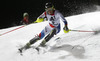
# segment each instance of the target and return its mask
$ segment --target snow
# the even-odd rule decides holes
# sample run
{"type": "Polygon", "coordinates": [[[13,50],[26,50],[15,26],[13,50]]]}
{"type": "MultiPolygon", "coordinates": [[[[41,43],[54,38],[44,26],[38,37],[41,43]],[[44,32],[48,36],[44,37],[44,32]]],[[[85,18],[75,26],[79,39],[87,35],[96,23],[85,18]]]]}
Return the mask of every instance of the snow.
{"type": "MultiPolygon", "coordinates": [[[[31,49],[26,50],[23,55],[22,57],[20,54],[19,55],[17,50],[19,46],[19,45],[23,45],[29,41],[31,39],[37,34],[40,33],[42,29],[46,26],[47,22],[43,22],[41,23],[31,24],[17,30],[11,32],[4,35],[0,36],[0,61],[100,61],[100,34],[98,33],[96,34],[92,32],[77,32],[71,31],[68,33],[64,33],[62,29],[61,32],[53,38],[46,44],[51,45],[52,45],[56,43],[57,44],[53,46],[50,50],[43,54],[38,54],[36,50],[31,48],[31,49]],[[61,39],[60,39],[56,42],[53,40],[57,37],[61,37],[61,39]]],[[[68,26],[70,29],[81,30],[87,30],[92,31],[96,30],[96,31],[100,30],[100,19],[99,15],[100,17],[100,12],[92,12],[90,13],[82,14],[74,16],[66,17],[66,18],[68,22],[68,26]]],[[[1,34],[14,29],[18,27],[21,27],[19,26],[15,27],[13,27],[5,29],[1,29],[0,31],[0,35],[1,34]]],[[[63,29],[63,25],[64,26],[62,22],[61,21],[62,27],[63,29]]],[[[39,42],[36,43],[36,44],[37,45],[39,42]]]]}

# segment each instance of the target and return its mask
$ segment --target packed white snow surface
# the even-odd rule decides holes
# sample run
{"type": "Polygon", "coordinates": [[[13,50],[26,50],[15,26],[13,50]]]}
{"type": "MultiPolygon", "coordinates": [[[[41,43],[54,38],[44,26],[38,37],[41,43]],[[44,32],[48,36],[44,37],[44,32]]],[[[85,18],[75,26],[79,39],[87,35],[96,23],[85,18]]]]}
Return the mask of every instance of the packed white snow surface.
{"type": "MultiPolygon", "coordinates": [[[[0,36],[0,61],[100,61],[100,35],[99,33],[89,32],[77,32],[71,31],[68,33],[64,33],[62,29],[61,32],[53,38],[47,43],[47,45],[51,45],[51,47],[54,43],[55,44],[52,48],[45,53],[42,53],[38,54],[38,52],[34,49],[33,48],[26,50],[23,54],[23,56],[22,56],[18,53],[18,49],[20,45],[24,45],[25,44],[37,34],[39,34],[44,27],[46,26],[47,22],[41,22],[43,23],[31,24],[17,30],[11,32],[4,35],[0,36]],[[62,38],[60,39],[55,43],[54,39],[57,37],[58,37],[62,38]]],[[[66,16],[66,20],[68,21],[68,27],[71,29],[80,30],[99,31],[100,27],[100,12],[90,12],[92,13],[87,13],[73,16],[67,17],[66,16]]],[[[10,27],[12,28],[2,29],[0,30],[0,34],[4,33],[13,29],[18,28],[16,27],[10,27]]],[[[37,45],[40,43],[38,42],[35,44],[33,45],[37,45]]],[[[62,26],[61,26],[63,29],[63,25],[64,26],[62,22],[61,21],[62,26]]],[[[19,25],[18,27],[20,27],[19,25]]]]}

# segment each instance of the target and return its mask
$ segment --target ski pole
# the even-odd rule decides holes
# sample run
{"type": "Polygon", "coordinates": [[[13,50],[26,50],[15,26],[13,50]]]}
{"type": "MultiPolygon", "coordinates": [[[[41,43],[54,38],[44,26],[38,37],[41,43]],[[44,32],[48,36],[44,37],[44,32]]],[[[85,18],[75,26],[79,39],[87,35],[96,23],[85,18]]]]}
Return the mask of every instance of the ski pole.
{"type": "Polygon", "coordinates": [[[82,32],[96,32],[98,31],[93,31],[81,30],[69,30],[71,31],[82,32]]]}

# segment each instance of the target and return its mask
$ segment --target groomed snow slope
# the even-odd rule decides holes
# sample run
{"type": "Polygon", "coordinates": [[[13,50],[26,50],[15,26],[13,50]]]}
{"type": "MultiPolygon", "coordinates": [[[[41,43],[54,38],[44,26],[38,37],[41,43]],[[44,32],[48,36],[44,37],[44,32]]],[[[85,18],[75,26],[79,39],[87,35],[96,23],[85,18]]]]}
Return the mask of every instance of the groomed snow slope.
{"type": "MultiPolygon", "coordinates": [[[[19,45],[24,45],[26,43],[37,34],[40,33],[41,30],[46,26],[47,22],[41,22],[43,23],[31,24],[22,28],[6,34],[1,36],[0,37],[0,61],[100,61],[100,33],[96,34],[92,32],[78,32],[70,31],[69,33],[65,34],[64,34],[62,29],[61,32],[56,36],[54,37],[59,37],[60,35],[61,39],[56,43],[56,46],[55,46],[49,51],[43,54],[38,54],[36,50],[31,48],[24,52],[23,56],[19,55],[17,50],[19,45]],[[59,48],[56,47],[58,46],[59,48]]],[[[100,12],[91,12],[93,13],[88,13],[74,16],[68,17],[66,17],[66,18],[68,22],[68,26],[70,29],[83,30],[90,30],[88,31],[99,30],[100,28],[100,12]]],[[[4,33],[10,30],[17,28],[18,27],[11,27],[13,28],[2,29],[0,30],[0,34],[4,33]]],[[[61,21],[62,27],[63,29],[63,24],[61,21]]],[[[50,42],[48,44],[52,43],[54,42],[50,42]]],[[[52,40],[54,39],[50,40],[50,41],[54,41],[52,40]]]]}

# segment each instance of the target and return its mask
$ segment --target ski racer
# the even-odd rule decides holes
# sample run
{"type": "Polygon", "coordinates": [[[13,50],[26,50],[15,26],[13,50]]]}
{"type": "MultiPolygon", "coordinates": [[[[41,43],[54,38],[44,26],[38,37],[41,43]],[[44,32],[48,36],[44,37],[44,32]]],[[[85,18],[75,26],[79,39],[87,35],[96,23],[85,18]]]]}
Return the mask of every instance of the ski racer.
{"type": "Polygon", "coordinates": [[[69,32],[69,30],[67,25],[69,24],[67,22],[63,15],[57,10],[55,9],[53,4],[49,2],[49,3],[47,3],[45,4],[45,12],[43,12],[43,14],[40,15],[34,23],[38,23],[44,21],[46,19],[48,21],[48,23],[44,29],[38,34],[38,36],[36,36],[33,38],[28,43],[26,43],[26,45],[20,48],[19,51],[22,52],[23,49],[27,49],[30,48],[30,46],[39,40],[44,38],[44,40],[40,43],[40,46],[45,46],[46,42],[48,42],[54,35],[57,35],[60,31],[62,29],[60,28],[60,18],[64,22],[65,25],[64,28],[63,28],[66,32],[69,32]],[[46,36],[46,37],[45,36],[46,36]],[[45,37],[45,38],[44,37],[45,37]]]}

